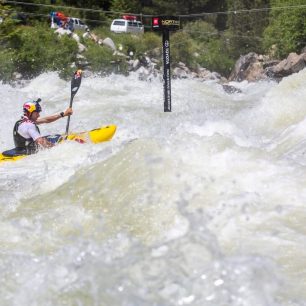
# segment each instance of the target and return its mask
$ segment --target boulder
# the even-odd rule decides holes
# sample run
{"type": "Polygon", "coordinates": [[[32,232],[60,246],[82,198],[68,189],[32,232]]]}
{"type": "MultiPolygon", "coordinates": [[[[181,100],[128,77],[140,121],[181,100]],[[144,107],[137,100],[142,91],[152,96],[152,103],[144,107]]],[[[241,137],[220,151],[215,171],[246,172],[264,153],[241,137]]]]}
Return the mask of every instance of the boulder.
{"type": "Polygon", "coordinates": [[[278,63],[277,65],[269,67],[266,70],[267,75],[274,78],[278,79],[282,79],[282,78],[292,74],[296,73],[305,68],[306,64],[306,53],[303,53],[299,55],[295,53],[290,53],[287,58],[278,63]]]}
{"type": "Polygon", "coordinates": [[[227,93],[231,94],[234,93],[241,93],[242,91],[240,89],[228,84],[223,84],[222,86],[224,91],[227,93]]]}
{"type": "Polygon", "coordinates": [[[78,42],[76,43],[80,43],[80,38],[76,33],[72,33],[72,38],[76,41],[78,42]]]}
{"type": "Polygon", "coordinates": [[[132,70],[135,71],[140,68],[141,65],[139,59],[135,59],[137,60],[132,60],[131,62],[132,70]]]}
{"type": "Polygon", "coordinates": [[[98,43],[99,38],[93,33],[92,33],[88,30],[83,34],[83,38],[87,38],[91,39],[95,42],[98,43]]]}
{"type": "Polygon", "coordinates": [[[59,36],[66,35],[71,36],[72,34],[72,32],[70,30],[66,29],[64,29],[60,27],[61,28],[56,29],[55,32],[56,34],[61,35],[59,36]]]}
{"type": "Polygon", "coordinates": [[[108,37],[106,38],[103,40],[102,39],[102,44],[110,48],[114,51],[116,51],[116,47],[112,39],[108,37]]]}
{"type": "Polygon", "coordinates": [[[172,72],[173,78],[184,79],[188,78],[188,73],[183,69],[179,67],[177,67],[173,69],[173,74],[172,72]]]}
{"type": "Polygon", "coordinates": [[[78,52],[81,53],[85,51],[86,49],[86,48],[83,44],[79,43],[78,44],[78,52]]]}
{"type": "Polygon", "coordinates": [[[146,81],[150,80],[152,78],[151,74],[149,70],[142,66],[136,71],[138,74],[138,76],[139,80],[146,81]]]}
{"type": "Polygon", "coordinates": [[[245,80],[251,81],[255,81],[268,78],[267,77],[263,67],[263,61],[262,57],[257,54],[253,52],[251,52],[246,55],[240,57],[238,61],[236,63],[234,68],[229,77],[229,81],[240,81],[238,82],[245,80]]]}
{"type": "Polygon", "coordinates": [[[208,69],[201,67],[200,66],[197,70],[198,77],[202,79],[209,79],[211,74],[211,73],[208,69]]]}

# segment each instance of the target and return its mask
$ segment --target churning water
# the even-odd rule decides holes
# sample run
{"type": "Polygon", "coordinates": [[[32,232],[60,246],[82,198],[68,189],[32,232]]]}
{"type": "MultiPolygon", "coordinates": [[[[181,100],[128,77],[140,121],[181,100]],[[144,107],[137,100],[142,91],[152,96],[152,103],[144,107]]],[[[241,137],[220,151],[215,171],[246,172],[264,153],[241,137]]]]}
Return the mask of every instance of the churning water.
{"type": "MultiPolygon", "coordinates": [[[[285,79],[281,83],[267,82],[233,84],[241,89],[242,93],[228,94],[217,83],[192,80],[175,80],[172,84],[173,97],[172,113],[163,113],[162,85],[159,79],[148,82],[139,81],[136,75],[128,77],[117,76],[83,78],[82,85],[74,100],[74,114],[71,119],[70,131],[82,131],[114,123],[119,127],[112,141],[95,145],[67,143],[16,162],[0,164],[0,306],[82,305],[107,306],[162,306],[183,305],[208,306],[306,306],[306,225],[306,69],[285,79]]],[[[54,72],[40,76],[21,88],[0,84],[1,100],[0,145],[3,150],[13,148],[12,131],[14,123],[20,116],[23,103],[29,99],[42,98],[43,115],[59,112],[68,107],[70,95],[70,83],[60,80],[54,72]]],[[[62,119],[52,124],[40,126],[43,134],[65,132],[66,119],[62,119]]]]}

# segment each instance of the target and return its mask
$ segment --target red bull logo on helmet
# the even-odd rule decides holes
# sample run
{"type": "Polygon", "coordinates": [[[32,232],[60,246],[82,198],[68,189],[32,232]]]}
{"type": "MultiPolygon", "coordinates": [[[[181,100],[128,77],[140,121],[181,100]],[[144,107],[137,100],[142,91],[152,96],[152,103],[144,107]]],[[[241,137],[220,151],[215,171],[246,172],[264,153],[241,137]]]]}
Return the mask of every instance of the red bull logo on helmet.
{"type": "Polygon", "coordinates": [[[35,111],[37,112],[41,112],[41,109],[40,105],[36,102],[37,103],[31,102],[28,102],[24,103],[23,107],[23,111],[26,112],[31,113],[35,111]]]}
{"type": "Polygon", "coordinates": [[[28,102],[24,104],[23,107],[24,111],[26,111],[30,113],[34,112],[36,109],[36,107],[34,103],[28,102]]]}

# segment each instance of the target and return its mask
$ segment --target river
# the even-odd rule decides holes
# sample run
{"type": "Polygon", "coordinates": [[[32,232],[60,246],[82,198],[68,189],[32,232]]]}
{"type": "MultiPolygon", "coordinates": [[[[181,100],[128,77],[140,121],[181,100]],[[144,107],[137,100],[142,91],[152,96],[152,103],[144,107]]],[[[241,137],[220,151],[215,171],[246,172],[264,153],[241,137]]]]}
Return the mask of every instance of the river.
{"type": "MultiPolygon", "coordinates": [[[[145,83],[135,76],[84,77],[80,88],[74,100],[74,112],[70,124],[70,131],[83,131],[109,124],[116,124],[118,128],[112,141],[95,145],[67,143],[15,162],[8,162],[0,165],[0,288],[1,306],[47,306],[52,305],[87,306],[164,306],[181,305],[206,306],[306,306],[306,207],[306,85],[306,69],[277,83],[270,81],[233,83],[242,93],[227,94],[217,82],[202,82],[198,80],[173,80],[172,85],[172,113],[163,113],[162,83],[158,78],[145,83]]],[[[0,83],[1,101],[0,144],[2,151],[13,147],[12,131],[14,123],[22,115],[22,105],[26,100],[42,98],[42,116],[60,112],[68,106],[70,97],[70,82],[63,81],[54,73],[45,73],[22,86],[13,87],[0,83]]],[[[42,134],[65,132],[65,118],[41,127],[42,134]]]]}

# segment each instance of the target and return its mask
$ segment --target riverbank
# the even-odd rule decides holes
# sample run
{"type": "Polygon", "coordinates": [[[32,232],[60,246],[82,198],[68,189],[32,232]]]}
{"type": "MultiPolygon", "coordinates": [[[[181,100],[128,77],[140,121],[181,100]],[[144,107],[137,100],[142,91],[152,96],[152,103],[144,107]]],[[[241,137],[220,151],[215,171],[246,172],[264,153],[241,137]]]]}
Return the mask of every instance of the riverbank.
{"type": "MultiPolygon", "coordinates": [[[[160,37],[153,33],[142,36],[121,34],[112,38],[95,32],[73,32],[60,28],[55,30],[48,29],[48,42],[45,48],[51,48],[52,40],[57,40],[62,51],[58,56],[63,58],[50,65],[47,57],[43,63],[40,54],[33,52],[32,65],[35,71],[31,72],[27,68],[31,60],[29,53],[23,56],[26,61],[24,70],[11,72],[11,76],[7,75],[3,80],[12,84],[21,83],[25,80],[37,76],[39,72],[59,70],[61,77],[68,77],[73,69],[80,68],[84,70],[86,75],[108,75],[112,73],[127,75],[132,72],[138,74],[140,80],[149,81],[158,76],[162,76],[162,51],[160,37]],[[64,57],[72,63],[64,63],[64,57]],[[37,62],[41,62],[40,67],[36,68],[37,62]],[[65,67],[59,68],[62,63],[65,67]],[[68,53],[70,57],[66,58],[68,53]]],[[[226,75],[216,71],[212,71],[191,60],[186,63],[178,60],[175,48],[173,48],[172,75],[173,79],[198,79],[202,81],[212,80],[224,85],[227,91],[227,84],[232,81],[246,81],[251,82],[263,80],[272,80],[279,81],[283,78],[304,69],[306,63],[306,54],[304,49],[301,54],[291,53],[284,60],[279,60],[267,55],[263,55],[252,52],[241,56],[226,75]]],[[[46,38],[46,34],[42,32],[33,32],[35,35],[34,39],[38,41],[41,37],[46,38]]],[[[191,54],[188,56],[196,58],[198,54],[191,54]]],[[[49,50],[48,54],[58,52],[54,50],[49,50]]],[[[17,65],[18,68],[23,65],[17,65]]]]}

